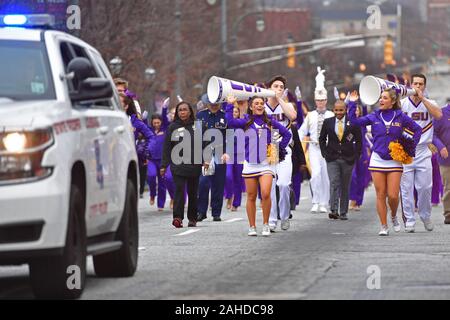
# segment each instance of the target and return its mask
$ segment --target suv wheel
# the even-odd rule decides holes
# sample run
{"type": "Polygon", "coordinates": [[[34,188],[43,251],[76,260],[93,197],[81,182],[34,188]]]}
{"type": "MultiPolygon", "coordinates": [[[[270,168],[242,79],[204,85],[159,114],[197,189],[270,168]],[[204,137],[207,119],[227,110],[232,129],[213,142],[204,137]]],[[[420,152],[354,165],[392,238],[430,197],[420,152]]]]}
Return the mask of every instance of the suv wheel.
{"type": "Polygon", "coordinates": [[[62,255],[58,256],[39,258],[30,263],[30,273],[32,288],[35,296],[40,299],[56,298],[61,299],[76,299],[80,297],[83,291],[85,285],[86,271],[86,228],[83,217],[84,216],[83,199],[77,186],[73,185],[71,187],[68,224],[66,238],[66,244],[62,255]]]}
{"type": "Polygon", "coordinates": [[[137,268],[139,239],[138,222],[138,216],[137,203],[136,188],[129,179],[127,182],[125,205],[120,225],[115,238],[118,241],[122,241],[123,245],[119,250],[112,252],[95,256],[93,258],[94,268],[97,276],[104,277],[126,277],[133,276],[137,268]]]}

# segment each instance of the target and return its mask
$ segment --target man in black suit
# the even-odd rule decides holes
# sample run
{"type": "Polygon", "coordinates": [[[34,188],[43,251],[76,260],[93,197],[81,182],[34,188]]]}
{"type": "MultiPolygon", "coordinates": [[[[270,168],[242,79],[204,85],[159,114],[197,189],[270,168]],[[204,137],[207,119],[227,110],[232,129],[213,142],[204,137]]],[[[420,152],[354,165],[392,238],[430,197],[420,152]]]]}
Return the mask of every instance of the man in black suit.
{"type": "Polygon", "coordinates": [[[335,103],[334,109],[335,117],[326,119],[323,124],[319,140],[321,152],[327,163],[327,169],[330,181],[330,206],[331,212],[328,217],[334,219],[348,220],[347,216],[349,201],[349,189],[354,163],[361,156],[362,144],[361,131],[359,127],[351,125],[346,116],[346,106],[344,102],[340,100],[335,103]],[[340,216],[338,213],[338,207],[340,210],[340,216]]]}

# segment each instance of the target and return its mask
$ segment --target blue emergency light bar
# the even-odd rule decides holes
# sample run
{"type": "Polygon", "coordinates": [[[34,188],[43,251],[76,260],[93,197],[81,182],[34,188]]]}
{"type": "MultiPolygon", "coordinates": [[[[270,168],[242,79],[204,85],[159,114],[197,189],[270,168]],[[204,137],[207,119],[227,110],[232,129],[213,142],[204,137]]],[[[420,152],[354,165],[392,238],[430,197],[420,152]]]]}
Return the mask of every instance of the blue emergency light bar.
{"type": "Polygon", "coordinates": [[[35,14],[23,15],[16,14],[12,15],[0,15],[0,27],[12,27],[35,28],[52,28],[55,24],[55,18],[53,15],[45,14],[35,14]]]}
{"type": "Polygon", "coordinates": [[[22,25],[26,24],[27,20],[27,17],[23,15],[6,15],[8,16],[4,16],[3,21],[4,24],[7,25],[12,25],[16,26],[18,25],[22,25]]]}

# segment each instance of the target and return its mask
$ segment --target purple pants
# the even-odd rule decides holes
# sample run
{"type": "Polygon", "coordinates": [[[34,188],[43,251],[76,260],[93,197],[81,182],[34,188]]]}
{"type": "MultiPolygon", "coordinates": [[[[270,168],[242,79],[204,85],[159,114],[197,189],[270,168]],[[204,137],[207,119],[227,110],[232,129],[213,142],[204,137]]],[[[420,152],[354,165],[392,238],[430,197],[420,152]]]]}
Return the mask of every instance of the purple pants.
{"type": "Polygon", "coordinates": [[[302,177],[302,173],[299,172],[292,176],[292,185],[295,196],[296,205],[299,205],[301,190],[302,177]]]}
{"type": "Polygon", "coordinates": [[[150,193],[150,197],[154,198],[157,194],[157,204],[158,208],[164,208],[166,200],[166,191],[169,191],[169,194],[172,200],[174,196],[174,185],[172,175],[169,166],[164,177],[161,177],[159,173],[160,169],[160,160],[150,160],[148,163],[147,176],[147,180],[149,185],[150,193]]]}
{"type": "Polygon", "coordinates": [[[237,208],[237,207],[241,206],[242,188],[243,179],[242,176],[243,164],[227,164],[226,179],[224,194],[226,199],[229,199],[233,198],[232,206],[237,208]]]}
{"type": "Polygon", "coordinates": [[[439,164],[437,158],[437,154],[432,155],[432,165],[433,177],[432,194],[432,198],[431,200],[432,204],[436,204],[436,205],[440,203],[440,200],[443,195],[443,186],[442,179],[440,173],[439,164]]]}
{"type": "Polygon", "coordinates": [[[367,179],[368,164],[365,164],[363,160],[360,160],[355,163],[355,166],[353,170],[350,188],[349,200],[355,201],[357,206],[362,206],[367,179]]]}

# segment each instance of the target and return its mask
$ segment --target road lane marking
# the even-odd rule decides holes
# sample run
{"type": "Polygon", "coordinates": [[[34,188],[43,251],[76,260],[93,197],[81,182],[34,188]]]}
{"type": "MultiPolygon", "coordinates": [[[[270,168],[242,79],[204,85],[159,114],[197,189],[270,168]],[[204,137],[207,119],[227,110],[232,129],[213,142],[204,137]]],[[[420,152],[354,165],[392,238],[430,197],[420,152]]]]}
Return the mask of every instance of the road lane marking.
{"type": "Polygon", "coordinates": [[[187,235],[200,231],[200,229],[192,229],[187,231],[186,231],[182,233],[174,235],[175,236],[183,236],[187,235]]]}
{"type": "Polygon", "coordinates": [[[235,294],[237,293],[230,294],[222,293],[200,294],[196,294],[188,295],[190,294],[181,295],[169,296],[169,300],[232,300],[236,299],[243,300],[294,300],[305,299],[308,295],[301,293],[269,293],[271,294],[258,293],[249,293],[235,294]]]}
{"type": "Polygon", "coordinates": [[[234,218],[232,219],[224,221],[227,223],[230,223],[238,221],[241,221],[245,219],[242,218],[234,218]]]}

